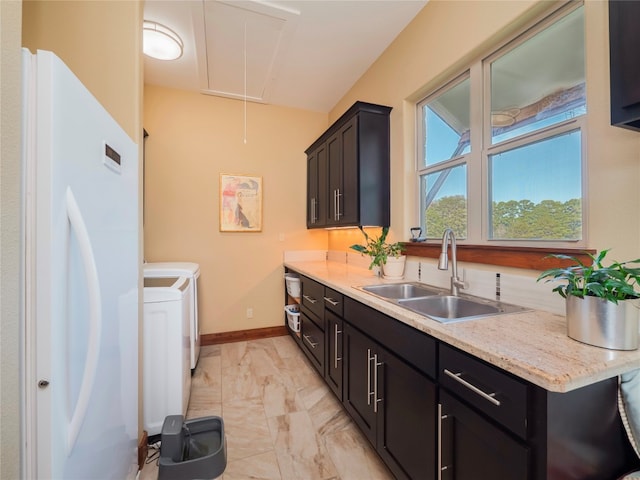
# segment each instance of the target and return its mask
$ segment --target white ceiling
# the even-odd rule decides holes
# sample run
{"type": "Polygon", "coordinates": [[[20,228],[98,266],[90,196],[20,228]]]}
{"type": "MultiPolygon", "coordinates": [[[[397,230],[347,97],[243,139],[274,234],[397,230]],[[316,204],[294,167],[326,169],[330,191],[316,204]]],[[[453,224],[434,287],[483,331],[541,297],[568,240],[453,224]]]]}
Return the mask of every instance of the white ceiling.
{"type": "Polygon", "coordinates": [[[269,0],[145,0],[144,19],[161,23],[178,33],[184,42],[184,55],[176,61],[160,61],[144,56],[145,83],[206,93],[266,103],[324,112],[330,110],[424,6],[429,0],[282,0],[277,2],[269,0]]]}

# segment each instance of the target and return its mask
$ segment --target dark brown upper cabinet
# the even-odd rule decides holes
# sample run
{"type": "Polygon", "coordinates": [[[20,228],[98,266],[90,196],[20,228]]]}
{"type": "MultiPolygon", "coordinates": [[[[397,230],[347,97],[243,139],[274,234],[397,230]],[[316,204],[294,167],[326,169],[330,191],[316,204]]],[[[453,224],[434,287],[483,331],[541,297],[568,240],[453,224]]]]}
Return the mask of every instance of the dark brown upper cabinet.
{"type": "Polygon", "coordinates": [[[638,61],[640,48],[640,1],[609,0],[610,75],[611,124],[640,132],[640,61],[638,61]]]}
{"type": "Polygon", "coordinates": [[[388,226],[390,222],[390,107],[361,102],[357,102],[347,111],[305,151],[307,155],[307,228],[324,228],[354,226],[388,226]]]}

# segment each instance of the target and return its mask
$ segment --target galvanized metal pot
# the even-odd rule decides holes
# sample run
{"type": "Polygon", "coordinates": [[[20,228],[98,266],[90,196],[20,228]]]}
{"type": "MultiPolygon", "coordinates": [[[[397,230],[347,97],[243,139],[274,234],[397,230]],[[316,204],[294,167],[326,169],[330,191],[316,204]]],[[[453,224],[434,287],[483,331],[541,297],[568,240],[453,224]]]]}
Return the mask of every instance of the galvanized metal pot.
{"type": "Polygon", "coordinates": [[[634,350],[638,348],[640,309],[640,299],[619,301],[617,304],[598,297],[582,297],[568,296],[566,303],[566,311],[568,336],[583,343],[605,348],[619,350],[634,350]]]}

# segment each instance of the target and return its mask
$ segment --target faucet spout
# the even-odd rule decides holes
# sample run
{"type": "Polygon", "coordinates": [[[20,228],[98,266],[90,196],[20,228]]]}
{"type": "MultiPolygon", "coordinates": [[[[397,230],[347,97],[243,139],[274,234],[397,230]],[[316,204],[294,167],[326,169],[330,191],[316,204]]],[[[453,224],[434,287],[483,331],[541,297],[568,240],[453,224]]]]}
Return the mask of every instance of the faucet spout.
{"type": "Polygon", "coordinates": [[[460,288],[466,288],[466,283],[458,278],[457,265],[457,251],[455,235],[451,228],[447,228],[444,232],[442,240],[442,250],[439,258],[438,269],[443,270],[448,270],[448,255],[447,250],[449,242],[451,245],[452,274],[451,279],[451,296],[457,296],[460,288]]]}

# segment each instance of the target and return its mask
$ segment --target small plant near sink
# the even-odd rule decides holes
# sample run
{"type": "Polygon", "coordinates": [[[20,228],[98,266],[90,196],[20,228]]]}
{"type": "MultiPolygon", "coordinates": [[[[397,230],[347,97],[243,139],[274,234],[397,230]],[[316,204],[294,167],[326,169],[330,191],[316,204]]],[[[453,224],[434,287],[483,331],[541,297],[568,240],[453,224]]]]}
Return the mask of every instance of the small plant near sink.
{"type": "Polygon", "coordinates": [[[552,291],[559,293],[564,299],[573,296],[583,298],[587,296],[598,297],[617,304],[619,301],[639,298],[640,294],[636,291],[636,287],[640,287],[640,268],[628,268],[629,264],[640,264],[640,259],[623,262],[614,261],[610,266],[604,266],[603,261],[610,249],[602,251],[595,255],[587,253],[592,261],[592,265],[586,265],[576,257],[560,254],[549,255],[554,258],[572,261],[576,264],[566,267],[549,269],[541,273],[537,280],[547,279],[545,281],[564,280],[566,284],[556,286],[552,291]]]}
{"type": "Polygon", "coordinates": [[[383,227],[380,236],[376,237],[368,235],[362,226],[358,227],[365,237],[365,245],[357,244],[351,245],[350,248],[364,255],[368,255],[371,259],[369,267],[370,270],[376,267],[380,267],[384,270],[389,258],[399,259],[402,258],[402,270],[399,275],[393,275],[394,278],[402,278],[402,274],[404,269],[404,260],[405,258],[402,254],[404,250],[404,246],[399,242],[391,243],[387,243],[386,240],[389,230],[388,226],[383,227]]]}
{"type": "Polygon", "coordinates": [[[588,344],[615,349],[632,350],[638,347],[638,330],[640,311],[640,293],[635,289],[640,288],[640,268],[632,268],[632,264],[640,264],[640,259],[621,262],[615,261],[608,265],[603,264],[610,248],[595,254],[586,253],[592,261],[591,266],[574,257],[557,253],[550,257],[574,262],[570,266],[550,269],[541,273],[537,280],[554,281],[563,281],[563,285],[558,285],[552,290],[566,299],[566,306],[568,333],[570,337],[588,344]]]}

